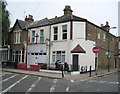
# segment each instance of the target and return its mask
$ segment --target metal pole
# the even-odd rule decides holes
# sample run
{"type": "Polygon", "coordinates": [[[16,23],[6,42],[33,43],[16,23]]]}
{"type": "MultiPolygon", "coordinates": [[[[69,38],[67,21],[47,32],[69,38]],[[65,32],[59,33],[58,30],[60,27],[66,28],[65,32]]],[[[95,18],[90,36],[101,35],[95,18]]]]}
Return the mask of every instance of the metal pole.
{"type": "Polygon", "coordinates": [[[95,55],[95,75],[97,75],[97,52],[95,55]]]}

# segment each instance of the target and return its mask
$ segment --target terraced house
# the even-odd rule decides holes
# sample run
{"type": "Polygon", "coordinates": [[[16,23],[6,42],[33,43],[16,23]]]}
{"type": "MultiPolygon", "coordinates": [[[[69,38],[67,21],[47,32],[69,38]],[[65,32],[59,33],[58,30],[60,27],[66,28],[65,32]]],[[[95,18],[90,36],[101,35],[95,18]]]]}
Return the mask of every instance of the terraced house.
{"type": "Polygon", "coordinates": [[[92,66],[92,70],[95,70],[95,55],[92,51],[92,49],[96,44],[100,50],[98,54],[98,68],[108,68],[108,37],[110,41],[109,46],[110,47],[109,52],[110,52],[109,57],[109,62],[110,68],[114,68],[119,66],[116,65],[118,65],[115,58],[115,54],[117,53],[116,47],[117,37],[111,34],[108,31],[110,27],[108,22],[107,21],[105,25],[98,26],[91,22],[86,19],[76,16],[71,13],[74,11],[72,11],[70,6],[65,6],[63,15],[59,17],[55,16],[55,17],[50,19],[46,18],[42,19],[38,21],[34,21],[29,24],[25,24],[24,28],[28,27],[25,29],[27,33],[26,40],[28,43],[27,47],[26,45],[26,51],[28,51],[23,53],[27,53],[27,58],[26,58],[28,66],[32,64],[47,64],[48,69],[49,68],[55,68],[55,63],[58,59],[63,65],[66,61],[68,63],[69,69],[72,72],[78,72],[78,73],[82,72],[89,71],[90,66],[92,66]],[[108,35],[108,33],[109,34],[109,38],[108,35]]]}
{"type": "Polygon", "coordinates": [[[28,38],[28,33],[27,35],[28,31],[27,28],[30,23],[33,22],[33,18],[30,14],[28,18],[26,17],[24,21],[22,20],[17,19],[9,35],[10,35],[10,42],[11,56],[12,61],[15,61],[21,63],[26,63],[26,46],[28,38]]]}

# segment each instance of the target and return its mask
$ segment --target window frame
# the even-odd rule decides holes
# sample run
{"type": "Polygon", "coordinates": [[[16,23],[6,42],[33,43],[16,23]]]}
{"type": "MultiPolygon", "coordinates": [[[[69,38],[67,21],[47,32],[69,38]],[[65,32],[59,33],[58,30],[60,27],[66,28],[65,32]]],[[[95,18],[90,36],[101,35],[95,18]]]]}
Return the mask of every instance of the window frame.
{"type": "Polygon", "coordinates": [[[32,38],[31,43],[35,43],[35,30],[32,30],[32,37],[31,38],[32,38]],[[34,33],[33,33],[34,32],[34,33]],[[33,35],[34,34],[34,35],[33,35]]]}
{"type": "Polygon", "coordinates": [[[40,29],[40,43],[43,43],[44,41],[44,29],[40,29]]]}
{"type": "Polygon", "coordinates": [[[58,40],[58,26],[54,26],[56,27],[53,27],[53,40],[56,41],[58,40]]]}
{"type": "Polygon", "coordinates": [[[67,25],[62,25],[62,39],[65,40],[67,39],[67,25]]]}

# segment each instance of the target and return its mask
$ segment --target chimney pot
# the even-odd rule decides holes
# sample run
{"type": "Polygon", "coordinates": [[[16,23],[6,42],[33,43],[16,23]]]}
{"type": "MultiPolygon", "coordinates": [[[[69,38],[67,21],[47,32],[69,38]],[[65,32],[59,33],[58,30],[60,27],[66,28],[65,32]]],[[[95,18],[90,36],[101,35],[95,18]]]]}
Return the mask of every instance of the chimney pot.
{"type": "Polygon", "coordinates": [[[72,12],[71,7],[72,6],[66,5],[64,10],[62,11],[64,11],[64,15],[69,16],[67,15],[72,15],[73,10],[72,12]]]}

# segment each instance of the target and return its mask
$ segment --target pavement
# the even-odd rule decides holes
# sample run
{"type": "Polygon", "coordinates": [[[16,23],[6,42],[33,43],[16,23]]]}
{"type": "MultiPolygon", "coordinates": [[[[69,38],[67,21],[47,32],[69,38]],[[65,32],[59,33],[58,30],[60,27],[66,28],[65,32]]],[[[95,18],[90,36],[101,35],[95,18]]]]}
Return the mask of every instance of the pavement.
{"type": "Polygon", "coordinates": [[[64,73],[64,77],[62,77],[62,72],[60,71],[46,70],[44,70],[40,69],[40,71],[36,71],[24,70],[17,69],[5,68],[0,68],[0,70],[7,72],[17,73],[24,74],[33,75],[43,77],[45,77],[57,79],[62,79],[75,80],[79,80],[92,79],[98,77],[102,77],[106,75],[109,75],[110,74],[118,71],[118,68],[110,69],[110,72],[107,71],[107,69],[98,69],[97,74],[96,76],[95,71],[91,72],[91,76],[90,78],[90,73],[89,72],[80,74],[73,74],[65,72],[64,73]]]}

